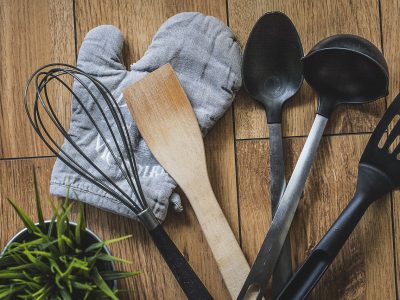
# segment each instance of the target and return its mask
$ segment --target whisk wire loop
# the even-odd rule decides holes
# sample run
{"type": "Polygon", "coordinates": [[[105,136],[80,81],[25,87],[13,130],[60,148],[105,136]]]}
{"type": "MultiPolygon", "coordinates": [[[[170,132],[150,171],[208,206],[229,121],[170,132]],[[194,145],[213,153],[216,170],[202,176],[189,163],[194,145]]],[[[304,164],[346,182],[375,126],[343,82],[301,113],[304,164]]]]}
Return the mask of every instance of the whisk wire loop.
{"type": "Polygon", "coordinates": [[[85,178],[118,200],[137,215],[148,208],[140,182],[137,164],[133,153],[134,149],[127,125],[117,101],[112,94],[102,83],[92,76],[71,65],[63,64],[49,64],[38,69],[28,80],[24,95],[24,105],[30,122],[39,136],[54,154],[69,167],[81,176],[85,178]],[[137,203],[94,162],[90,159],[67,131],[58,117],[53,107],[48,87],[53,80],[68,91],[77,102],[96,130],[120,172],[135,196],[137,203]],[[58,131],[63,135],[65,139],[74,149],[80,157],[94,168],[99,173],[95,175],[89,172],[58,144],[46,126],[41,114],[41,107],[58,131]],[[115,152],[106,137],[104,131],[97,123],[84,102],[64,80],[65,75],[73,78],[76,84],[85,90],[90,98],[90,104],[94,104],[99,111],[113,143],[115,152]],[[32,107],[29,106],[29,87],[33,80],[36,91],[32,107]],[[96,97],[92,91],[91,83],[102,97],[96,97]],[[110,121],[107,116],[106,109],[111,115],[110,121]],[[99,180],[99,175],[105,180],[99,180]],[[89,80],[89,85],[84,81],[89,80]],[[104,108],[101,104],[105,103],[104,108]]]}

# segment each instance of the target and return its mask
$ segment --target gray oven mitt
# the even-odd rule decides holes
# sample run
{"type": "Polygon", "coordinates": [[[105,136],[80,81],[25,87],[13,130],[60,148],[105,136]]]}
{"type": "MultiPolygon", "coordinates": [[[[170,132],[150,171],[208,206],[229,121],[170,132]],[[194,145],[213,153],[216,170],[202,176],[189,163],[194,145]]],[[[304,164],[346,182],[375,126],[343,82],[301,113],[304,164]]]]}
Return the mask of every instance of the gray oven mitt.
{"type": "MultiPolygon", "coordinates": [[[[198,13],[187,12],[178,14],[170,18],[161,26],[143,57],[131,66],[131,71],[126,70],[122,59],[123,37],[118,29],[109,25],[100,26],[93,29],[86,35],[78,55],[77,67],[94,76],[104,84],[118,101],[129,127],[135,150],[135,155],[139,168],[139,176],[146,199],[159,221],[165,220],[169,202],[172,202],[176,210],[181,209],[180,198],[174,191],[176,184],[155,159],[140,135],[122,96],[121,92],[124,87],[138,80],[166,63],[171,64],[190,100],[204,135],[208,131],[231,105],[235,93],[241,86],[241,58],[239,46],[231,30],[222,22],[215,18],[198,13]]],[[[134,218],[134,214],[118,201],[85,179],[79,176],[57,159],[51,177],[50,191],[53,195],[65,197],[70,186],[70,199],[78,197],[82,201],[106,210],[134,218]]],[[[134,198],[133,194],[110,161],[108,151],[92,124],[79,107],[77,101],[73,100],[69,134],[78,137],[86,154],[93,160],[104,162],[107,175],[134,198]]],[[[75,82],[73,91],[91,107],[91,116],[101,116],[95,105],[90,105],[91,100],[79,84],[75,82]]],[[[67,152],[74,153],[67,142],[62,147],[67,152]]]]}

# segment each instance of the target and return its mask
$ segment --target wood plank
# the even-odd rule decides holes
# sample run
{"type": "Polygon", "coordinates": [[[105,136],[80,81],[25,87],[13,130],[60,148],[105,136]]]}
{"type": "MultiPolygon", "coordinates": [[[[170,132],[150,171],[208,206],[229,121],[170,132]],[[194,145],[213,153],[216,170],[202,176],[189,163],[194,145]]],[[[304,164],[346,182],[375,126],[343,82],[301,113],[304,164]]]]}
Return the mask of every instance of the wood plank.
{"type": "MultiPolygon", "coordinates": [[[[389,95],[387,98],[388,106],[398,94],[400,90],[400,63],[398,47],[398,42],[400,39],[400,33],[398,29],[400,22],[399,18],[400,12],[400,2],[396,0],[386,0],[384,1],[380,1],[381,5],[381,9],[383,40],[383,49],[385,57],[388,63],[390,80],[389,85],[389,95]]],[[[394,225],[393,233],[394,241],[395,257],[393,258],[396,268],[397,292],[398,296],[400,292],[400,223],[400,191],[396,191],[392,193],[392,198],[394,225]]]]}
{"type": "MultiPolygon", "coordinates": [[[[258,18],[266,12],[279,10],[287,14],[293,21],[298,31],[302,41],[305,53],[321,39],[330,35],[340,33],[350,33],[360,35],[368,39],[380,48],[380,36],[379,9],[377,0],[357,0],[353,1],[341,0],[329,1],[273,0],[269,1],[259,0],[244,1],[232,0],[229,3],[229,15],[230,25],[240,42],[244,47],[249,33],[258,18]]],[[[384,100],[375,103],[361,106],[339,108],[333,116],[325,133],[343,133],[368,132],[373,130],[384,109],[384,100]]],[[[313,121],[316,108],[316,94],[305,84],[298,95],[286,107],[283,118],[284,122],[283,129],[285,136],[302,136],[307,135],[313,121]]],[[[236,138],[241,139],[267,137],[265,114],[260,105],[257,104],[243,91],[237,99],[235,105],[235,118],[236,138]]]]}
{"type": "Polygon", "coordinates": [[[396,0],[383,0],[385,1],[380,1],[381,5],[382,25],[382,30],[383,34],[382,38],[383,42],[383,47],[384,55],[387,61],[389,69],[389,95],[387,98],[389,103],[396,97],[400,90],[400,59],[399,55],[398,42],[400,39],[400,33],[397,29],[400,25],[399,15],[400,13],[400,2],[396,0]]]}
{"type": "Polygon", "coordinates": [[[43,214],[46,219],[50,219],[52,215],[51,209],[47,199],[49,195],[49,189],[50,175],[55,158],[44,158],[42,159],[4,160],[0,160],[0,209],[1,213],[0,226],[0,249],[2,249],[10,238],[16,233],[24,227],[22,222],[6,199],[9,198],[16,202],[22,209],[24,209],[33,220],[37,220],[33,182],[32,168],[35,166],[40,192],[42,199],[43,214]]]}
{"type": "MultiPolygon", "coordinates": [[[[390,198],[386,197],[372,205],[334,262],[312,294],[312,299],[394,299],[395,292],[391,219],[391,211],[390,198]]],[[[350,200],[354,192],[358,160],[370,135],[349,135],[324,137],[315,161],[291,229],[292,255],[295,269],[303,261],[350,200]]],[[[268,140],[250,140],[237,142],[238,178],[242,238],[243,248],[249,260],[253,263],[271,220],[268,166],[268,140]]],[[[291,138],[284,141],[285,154],[287,165],[287,177],[292,171],[305,141],[305,138],[291,138]]]]}
{"type": "MultiPolygon", "coordinates": [[[[1,29],[0,50],[0,56],[2,63],[2,67],[0,71],[0,127],[3,134],[0,135],[0,158],[11,157],[22,157],[44,155],[50,153],[33,131],[25,115],[22,103],[23,93],[27,79],[39,66],[54,62],[73,63],[75,59],[73,17],[73,6],[71,0],[44,0],[32,1],[17,0],[13,1],[0,1],[0,25],[1,29]]],[[[70,110],[70,101],[57,101],[54,106],[56,111],[61,113],[67,122],[70,110]]],[[[62,95],[62,99],[67,100],[70,96],[57,90],[53,95],[62,95]]]]}
{"type": "MultiPolygon", "coordinates": [[[[226,22],[226,2],[221,0],[215,1],[197,1],[193,0],[182,2],[170,1],[130,1],[122,2],[117,6],[112,0],[95,2],[77,0],[76,5],[77,37],[79,46],[88,30],[100,24],[113,24],[121,30],[125,38],[124,61],[128,65],[142,56],[159,26],[168,18],[181,11],[199,11],[205,14],[214,16],[226,22]]],[[[136,266],[143,271],[143,275],[133,280],[129,279],[123,285],[133,290],[130,299],[184,299],[183,295],[164,262],[140,225],[128,220],[88,207],[88,220],[96,228],[105,228],[104,236],[110,234],[108,227],[113,235],[133,232],[134,238],[115,249],[115,253],[138,262],[136,266]],[[132,249],[136,249],[136,253],[132,254],[132,249]]],[[[205,144],[209,175],[217,198],[237,238],[239,237],[239,230],[236,187],[233,125],[232,110],[229,110],[205,139],[205,144]]],[[[216,299],[229,299],[228,292],[224,286],[220,275],[189,203],[184,199],[185,212],[180,215],[170,211],[165,226],[171,237],[188,259],[190,263],[216,299]]]]}
{"type": "Polygon", "coordinates": [[[400,228],[400,203],[399,205],[400,197],[400,191],[396,191],[392,193],[392,199],[393,213],[392,211],[393,217],[393,226],[394,252],[394,256],[392,259],[395,265],[396,279],[397,294],[399,294],[400,292],[399,283],[400,285],[400,280],[399,278],[400,274],[399,269],[400,271],[400,249],[399,251],[400,245],[400,234],[399,236],[400,228]]]}
{"type": "Polygon", "coordinates": [[[124,60],[127,66],[142,57],[157,30],[163,22],[177,13],[187,11],[197,11],[205,14],[214,16],[226,22],[226,5],[225,1],[221,0],[214,1],[210,0],[200,1],[193,0],[185,1],[164,0],[148,1],[141,0],[137,1],[120,1],[117,6],[114,0],[93,1],[85,0],[76,0],[76,7],[77,37],[79,47],[87,31],[96,26],[106,24],[110,24],[119,28],[122,32],[125,39],[124,60]]]}
{"type": "MultiPolygon", "coordinates": [[[[74,48],[72,0],[46,0],[28,1],[18,0],[0,2],[0,19],[1,29],[0,54],[4,62],[0,77],[0,158],[49,154],[30,129],[22,110],[21,97],[26,78],[36,67],[47,62],[58,61],[74,63],[74,48]]],[[[400,207],[397,203],[400,193],[394,193],[394,237],[395,253],[392,247],[390,203],[385,198],[371,208],[313,295],[313,299],[395,299],[393,258],[396,254],[397,270],[399,270],[399,252],[400,207]]],[[[351,136],[325,138],[317,160],[318,168],[314,168],[294,224],[296,229],[292,232],[293,256],[296,265],[301,262],[331,224],[353,194],[358,158],[368,137],[363,135],[351,136]],[[322,156],[322,150],[329,155],[322,156]]],[[[244,1],[228,0],[230,23],[243,46],[253,23],[264,11],[279,9],[284,11],[292,18],[300,32],[306,51],[323,36],[339,32],[352,32],[371,39],[376,45],[380,45],[378,0],[334,1],[244,1]]],[[[117,4],[111,1],[76,1],[78,45],[88,30],[99,24],[113,24],[121,28],[127,40],[124,55],[127,64],[141,57],[159,25],[167,18],[180,11],[199,11],[216,16],[226,21],[226,1],[200,1],[190,0],[180,4],[173,0],[161,1],[122,1],[117,4]]],[[[134,233],[134,238],[112,248],[114,254],[134,261],[126,269],[143,271],[138,277],[124,281],[120,287],[130,289],[125,299],[185,299],[183,294],[143,228],[138,223],[89,207],[88,212],[89,226],[105,238],[134,233]]],[[[237,141],[238,148],[240,204],[243,244],[248,260],[253,261],[270,221],[268,177],[268,140],[237,141]]],[[[239,236],[232,122],[231,110],[206,137],[206,151],[209,171],[215,193],[238,239],[239,236]]],[[[0,161],[0,202],[2,213],[0,247],[23,226],[4,199],[10,195],[34,216],[34,207],[29,201],[32,194],[31,164],[36,163],[42,195],[47,195],[49,177],[54,159],[0,161]]],[[[229,297],[188,201],[184,199],[185,212],[181,215],[171,211],[164,226],[216,299],[228,299],[229,297]]],[[[399,61],[396,43],[399,39],[398,27],[399,3],[395,0],[381,1],[383,24],[383,48],[390,67],[391,85],[391,100],[399,90],[399,61]]],[[[241,90],[235,107],[236,135],[237,139],[267,137],[264,111],[241,90]]],[[[343,111],[332,121],[327,133],[341,133],[371,131],[383,112],[384,102],[343,111]]],[[[285,112],[284,132],[287,137],[307,134],[314,116],[316,95],[306,85],[285,112]]],[[[285,144],[288,163],[287,174],[291,171],[305,139],[286,139],[285,144]]],[[[56,108],[68,118],[69,102],[56,108]]],[[[50,216],[50,209],[46,207],[46,214],[50,216]]]]}

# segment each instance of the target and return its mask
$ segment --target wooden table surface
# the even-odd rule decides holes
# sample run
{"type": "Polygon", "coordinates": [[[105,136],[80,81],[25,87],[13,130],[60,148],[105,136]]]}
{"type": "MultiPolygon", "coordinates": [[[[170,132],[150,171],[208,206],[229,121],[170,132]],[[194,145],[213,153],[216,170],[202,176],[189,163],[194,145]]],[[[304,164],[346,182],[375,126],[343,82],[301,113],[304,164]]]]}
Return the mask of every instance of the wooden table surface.
{"type": "MultiPolygon", "coordinates": [[[[317,155],[291,230],[292,251],[294,268],[300,264],[348,202],[353,194],[357,171],[357,163],[371,132],[387,106],[399,91],[400,67],[398,44],[399,37],[400,0],[250,0],[151,0],[119,1],[111,0],[0,0],[0,202],[0,248],[23,225],[4,199],[9,196],[34,215],[31,167],[36,165],[42,195],[48,195],[49,179],[54,159],[33,132],[24,114],[22,106],[22,91],[28,75],[40,65],[51,62],[74,63],[77,51],[85,34],[93,27],[102,24],[112,24],[120,28],[126,40],[124,53],[127,66],[141,57],[145,51],[158,27],[169,17],[181,11],[199,11],[219,18],[230,26],[243,47],[254,23],[266,11],[282,10],[294,21],[302,40],[305,53],[319,40],[331,34],[342,33],[358,34],[370,40],[383,51],[390,68],[390,95],[372,104],[338,109],[330,122],[317,155]]],[[[271,220],[268,167],[268,138],[265,113],[262,108],[241,90],[232,107],[205,139],[209,172],[216,195],[250,263],[254,260],[271,220]]],[[[398,288],[400,249],[400,193],[394,193],[373,204],[313,293],[311,299],[396,299],[399,292],[398,288]]],[[[133,238],[112,248],[114,254],[133,261],[132,265],[123,268],[142,271],[140,275],[122,282],[121,287],[130,290],[125,299],[184,299],[184,295],[143,228],[130,220],[87,206],[86,211],[89,227],[105,238],[133,233],[133,238]]],[[[216,299],[229,299],[228,295],[190,205],[184,200],[185,211],[180,214],[170,211],[164,227],[216,299]]],[[[289,177],[312,124],[317,103],[315,94],[305,83],[300,92],[284,111],[284,143],[287,177],[289,177]]],[[[70,109],[67,104],[56,108],[63,113],[68,121],[70,109]]],[[[51,210],[46,207],[47,217],[51,210]]]]}

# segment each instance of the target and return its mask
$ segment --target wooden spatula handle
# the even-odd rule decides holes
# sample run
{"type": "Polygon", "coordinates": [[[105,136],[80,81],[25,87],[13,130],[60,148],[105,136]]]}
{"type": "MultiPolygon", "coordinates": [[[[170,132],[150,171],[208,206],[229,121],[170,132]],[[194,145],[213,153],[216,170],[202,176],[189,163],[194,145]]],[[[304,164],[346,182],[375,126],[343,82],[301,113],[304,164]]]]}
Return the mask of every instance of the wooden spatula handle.
{"type": "Polygon", "coordinates": [[[216,199],[211,187],[207,171],[206,160],[203,141],[197,119],[190,102],[175,73],[171,66],[167,64],[146,76],[134,84],[124,89],[123,93],[129,109],[146,143],[157,160],[174,179],[186,194],[193,208],[231,296],[236,299],[250,269],[238,243],[216,199]]]}
{"type": "Polygon", "coordinates": [[[188,186],[183,190],[189,199],[194,211],[203,231],[205,237],[212,252],[226,286],[232,298],[236,299],[243,284],[250,270],[249,264],[245,258],[241,249],[216,199],[209,182],[197,182],[196,187],[192,189],[188,186]],[[201,195],[198,191],[202,191],[201,195]]]}

